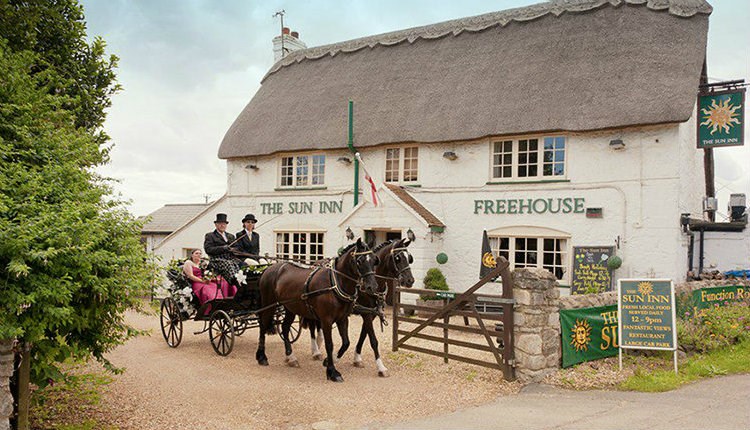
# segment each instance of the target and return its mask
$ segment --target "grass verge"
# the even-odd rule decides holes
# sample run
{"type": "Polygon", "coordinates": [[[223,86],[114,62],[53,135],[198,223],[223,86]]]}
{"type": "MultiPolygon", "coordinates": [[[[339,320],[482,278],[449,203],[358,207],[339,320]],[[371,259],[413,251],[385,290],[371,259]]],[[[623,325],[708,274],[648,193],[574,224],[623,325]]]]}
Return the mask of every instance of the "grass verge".
{"type": "Polygon", "coordinates": [[[677,374],[671,369],[665,369],[645,370],[638,367],[633,374],[619,385],[620,389],[648,392],[659,392],[672,390],[684,384],[703,378],[721,375],[744,373],[750,373],[750,342],[744,342],[725,348],[691,356],[679,365],[677,374]]]}

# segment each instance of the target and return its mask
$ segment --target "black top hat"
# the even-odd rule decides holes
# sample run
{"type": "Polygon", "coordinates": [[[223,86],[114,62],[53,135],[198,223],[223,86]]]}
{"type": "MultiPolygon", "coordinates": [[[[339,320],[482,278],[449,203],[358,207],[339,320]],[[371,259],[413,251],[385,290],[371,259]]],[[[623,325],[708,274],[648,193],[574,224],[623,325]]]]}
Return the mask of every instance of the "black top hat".
{"type": "Polygon", "coordinates": [[[242,223],[244,223],[248,221],[252,221],[253,223],[257,223],[257,219],[255,218],[254,214],[248,214],[242,219],[242,223]]]}
{"type": "Polygon", "coordinates": [[[228,223],[227,216],[228,215],[223,213],[219,213],[217,214],[216,215],[216,221],[215,219],[214,223],[228,223]]]}

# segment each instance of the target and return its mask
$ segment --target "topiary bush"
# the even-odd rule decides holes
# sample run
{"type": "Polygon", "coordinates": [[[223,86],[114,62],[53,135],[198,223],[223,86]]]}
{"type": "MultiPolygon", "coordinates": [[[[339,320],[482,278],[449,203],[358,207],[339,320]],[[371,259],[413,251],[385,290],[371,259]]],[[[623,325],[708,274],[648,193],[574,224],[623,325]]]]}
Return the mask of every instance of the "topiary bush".
{"type": "MultiPolygon", "coordinates": [[[[449,289],[448,285],[444,276],[440,269],[436,268],[430,268],[427,272],[423,280],[423,282],[425,289],[437,290],[444,291],[448,291],[449,289]]],[[[434,295],[423,294],[419,297],[423,300],[442,300],[434,295]]]]}

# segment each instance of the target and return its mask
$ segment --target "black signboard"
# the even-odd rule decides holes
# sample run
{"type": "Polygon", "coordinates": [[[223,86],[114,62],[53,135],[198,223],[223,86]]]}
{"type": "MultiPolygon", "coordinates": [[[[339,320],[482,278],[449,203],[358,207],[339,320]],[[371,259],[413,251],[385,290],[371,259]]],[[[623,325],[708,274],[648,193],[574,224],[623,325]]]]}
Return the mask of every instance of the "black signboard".
{"type": "Polygon", "coordinates": [[[603,292],[612,290],[612,274],[607,265],[608,259],[614,255],[614,247],[598,246],[584,246],[580,247],[573,247],[573,267],[571,279],[571,294],[582,294],[603,292]]]}

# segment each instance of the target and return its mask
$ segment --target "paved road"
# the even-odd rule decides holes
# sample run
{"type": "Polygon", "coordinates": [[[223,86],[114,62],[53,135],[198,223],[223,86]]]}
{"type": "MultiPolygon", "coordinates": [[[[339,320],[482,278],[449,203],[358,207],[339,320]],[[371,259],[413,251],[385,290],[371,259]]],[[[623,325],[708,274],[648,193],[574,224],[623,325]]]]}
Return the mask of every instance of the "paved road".
{"type": "MultiPolygon", "coordinates": [[[[606,391],[592,391],[576,392],[538,385],[527,386],[520,394],[502,397],[491,403],[477,407],[461,410],[450,414],[405,422],[385,428],[398,429],[552,429],[558,430],[577,429],[656,429],[695,430],[714,429],[750,429],[750,375],[734,375],[709,379],[667,393],[645,393],[606,391]]],[[[372,424],[369,428],[383,428],[383,425],[372,424]]]]}

